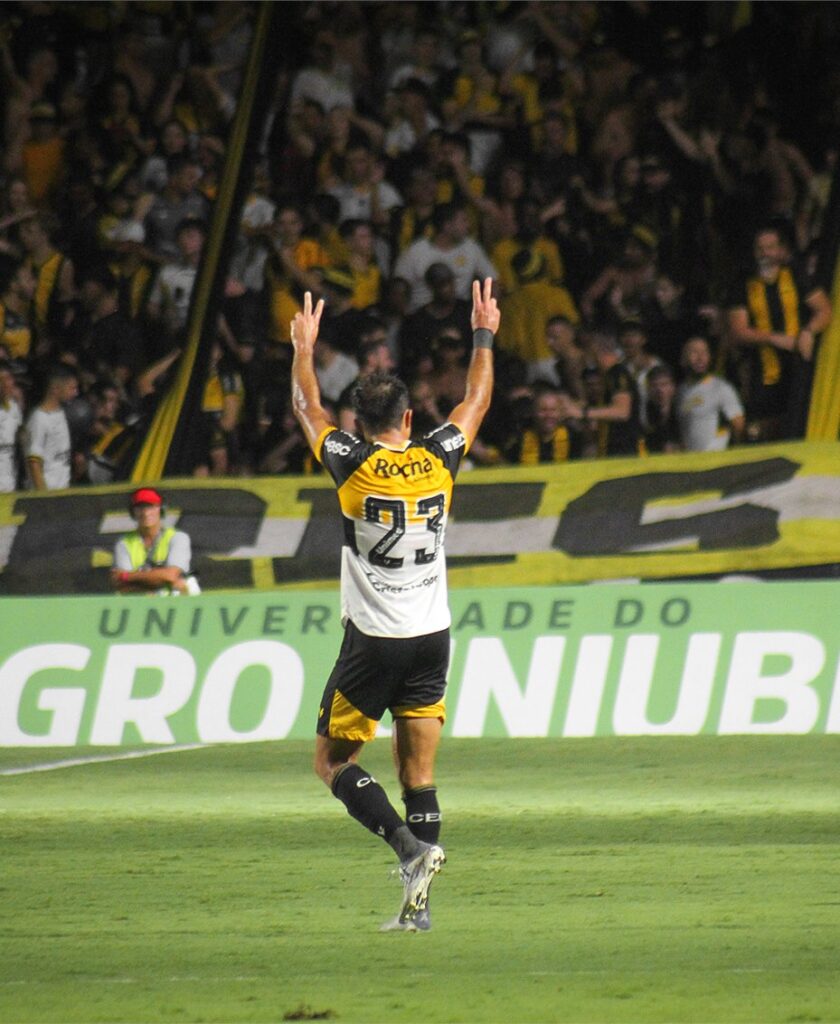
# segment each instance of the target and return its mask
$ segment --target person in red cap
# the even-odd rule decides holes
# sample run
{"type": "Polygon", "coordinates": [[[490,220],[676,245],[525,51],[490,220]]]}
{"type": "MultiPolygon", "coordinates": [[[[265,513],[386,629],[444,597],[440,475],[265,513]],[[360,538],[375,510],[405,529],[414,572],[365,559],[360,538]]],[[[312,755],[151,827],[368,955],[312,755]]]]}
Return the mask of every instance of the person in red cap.
{"type": "Polygon", "coordinates": [[[136,529],[121,537],[115,545],[113,566],[110,577],[112,586],[118,593],[174,594],[198,593],[197,581],[190,573],[191,559],[191,543],[188,534],[163,524],[164,506],[161,493],[152,487],[141,487],[132,493],[129,503],[129,511],[136,524],[136,529]]]}

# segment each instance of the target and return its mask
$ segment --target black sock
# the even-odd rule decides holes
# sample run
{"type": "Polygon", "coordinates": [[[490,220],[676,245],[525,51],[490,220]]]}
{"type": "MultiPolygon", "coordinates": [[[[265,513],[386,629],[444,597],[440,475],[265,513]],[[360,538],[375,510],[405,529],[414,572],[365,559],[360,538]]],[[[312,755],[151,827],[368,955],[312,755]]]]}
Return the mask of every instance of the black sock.
{"type": "Polygon", "coordinates": [[[431,785],[406,790],[403,796],[406,809],[406,823],[413,834],[423,842],[434,844],[438,842],[441,826],[441,815],[437,797],[437,791],[435,786],[431,785]]]}
{"type": "Polygon", "coordinates": [[[362,769],[359,765],[351,763],[341,769],[334,779],[332,785],[332,793],[344,803],[348,813],[373,833],[389,842],[397,829],[404,828],[404,822],[389,801],[384,790],[371,775],[362,769]]]}

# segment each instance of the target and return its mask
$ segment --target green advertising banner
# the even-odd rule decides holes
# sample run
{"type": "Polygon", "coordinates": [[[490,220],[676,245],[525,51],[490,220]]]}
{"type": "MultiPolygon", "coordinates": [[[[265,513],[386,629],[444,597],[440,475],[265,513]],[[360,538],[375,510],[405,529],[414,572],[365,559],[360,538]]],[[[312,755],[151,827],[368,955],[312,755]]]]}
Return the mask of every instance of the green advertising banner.
{"type": "MultiPolygon", "coordinates": [[[[840,582],[817,581],[808,583],[651,584],[459,590],[453,593],[452,657],[446,730],[452,736],[601,736],[840,732],[840,672],[836,618],[840,600],[840,582]]],[[[312,736],[320,694],[337,652],[342,634],[335,590],[163,598],[4,599],[0,605],[0,747],[248,742],[312,736]]]]}

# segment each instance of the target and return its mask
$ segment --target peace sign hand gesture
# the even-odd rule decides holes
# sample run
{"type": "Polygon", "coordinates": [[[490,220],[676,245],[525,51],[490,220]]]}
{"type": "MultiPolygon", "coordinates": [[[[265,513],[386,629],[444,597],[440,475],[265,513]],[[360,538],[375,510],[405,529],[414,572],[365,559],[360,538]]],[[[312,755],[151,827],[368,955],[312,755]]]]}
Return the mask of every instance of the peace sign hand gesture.
{"type": "Polygon", "coordinates": [[[486,278],[482,285],[478,280],[474,281],[472,290],[473,304],[471,319],[471,325],[474,330],[485,328],[490,330],[493,334],[497,333],[500,321],[500,313],[496,300],[492,294],[493,278],[486,278]]]}
{"type": "Polygon", "coordinates": [[[302,312],[298,311],[291,323],[291,339],[295,352],[300,354],[311,353],[313,349],[318,336],[320,320],[324,307],[324,300],[320,299],[313,311],[311,291],[306,291],[304,298],[304,308],[302,312]]]}

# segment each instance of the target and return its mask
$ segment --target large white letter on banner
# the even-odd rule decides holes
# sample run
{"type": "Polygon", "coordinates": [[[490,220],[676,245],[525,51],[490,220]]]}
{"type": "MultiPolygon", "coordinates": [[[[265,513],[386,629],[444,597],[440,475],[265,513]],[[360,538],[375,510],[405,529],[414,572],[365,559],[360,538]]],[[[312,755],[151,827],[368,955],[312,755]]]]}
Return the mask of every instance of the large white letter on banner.
{"type": "Polygon", "coordinates": [[[90,649],[83,645],[55,643],[27,647],[11,655],[0,669],[0,746],[73,746],[78,740],[79,729],[87,691],[80,688],[58,687],[44,688],[39,695],[37,706],[42,710],[54,712],[48,733],[37,735],[23,732],[18,725],[21,698],[26,685],[32,676],[41,671],[52,669],[79,671],[85,667],[90,657],[90,649]]]}
{"type": "Polygon", "coordinates": [[[197,730],[201,742],[235,742],[284,739],[293,725],[299,709],[304,687],[304,669],[300,656],[288,645],[276,641],[260,640],[238,644],[222,652],[208,670],[200,695],[197,713],[197,730]],[[269,674],[269,694],[265,711],[260,722],[250,731],[237,731],[230,725],[230,711],[235,689],[242,672],[252,666],[259,666],[269,674]]]}
{"type": "Polygon", "coordinates": [[[830,700],[825,733],[836,733],[840,732],[840,657],[838,660],[830,700]]]}
{"type": "Polygon", "coordinates": [[[720,734],[755,733],[797,734],[810,732],[815,726],[820,711],[818,695],[811,685],[825,665],[825,648],[816,637],[805,633],[780,631],[775,632],[746,632],[737,634],[728,676],[718,730],[720,734]],[[771,722],[754,722],[755,705],[761,699],[775,699],[786,706],[781,717],[771,722]],[[763,675],[764,659],[769,656],[782,656],[790,659],[790,668],[781,674],[763,675]]]}
{"type": "Polygon", "coordinates": [[[652,686],[660,637],[654,634],[632,636],[628,640],[619,681],[613,716],[614,731],[618,735],[687,735],[699,733],[707,717],[721,642],[720,633],[691,634],[687,650],[675,712],[669,722],[650,723],[647,712],[652,686]]]}
{"type": "Polygon", "coordinates": [[[163,644],[115,644],[110,647],[103,674],[101,690],[91,733],[91,744],[96,745],[119,745],[122,741],[124,726],[130,722],[136,725],[142,742],[167,744],[176,742],[167,718],[182,708],[191,695],[196,675],[195,663],[189,652],[178,646],[163,644]],[[159,691],[150,697],[133,697],[132,691],[137,671],[143,669],[157,670],[163,676],[159,691]]]}
{"type": "Polygon", "coordinates": [[[540,636],[534,642],[525,691],[521,689],[502,641],[496,637],[474,638],[469,643],[453,728],[453,736],[482,736],[491,695],[495,700],[509,736],[547,736],[565,644],[564,637],[540,636]]]}

